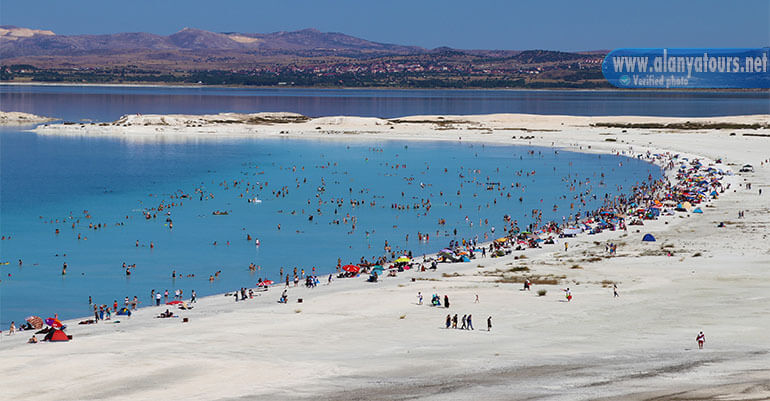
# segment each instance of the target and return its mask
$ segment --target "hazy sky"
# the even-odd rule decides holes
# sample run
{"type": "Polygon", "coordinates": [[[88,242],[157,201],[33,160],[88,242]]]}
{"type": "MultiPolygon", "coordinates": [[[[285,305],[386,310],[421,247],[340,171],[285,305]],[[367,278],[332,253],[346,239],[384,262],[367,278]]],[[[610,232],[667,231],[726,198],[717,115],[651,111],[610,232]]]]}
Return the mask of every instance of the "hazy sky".
{"type": "Polygon", "coordinates": [[[610,0],[532,1],[387,0],[369,1],[216,0],[0,0],[0,24],[52,30],[59,34],[90,34],[143,31],[166,35],[188,26],[218,32],[268,32],[315,28],[323,31],[340,32],[375,41],[429,47],[447,46],[456,48],[584,50],[626,47],[761,47],[770,45],[770,0],[705,1],[651,0],[640,2],[610,0]]]}

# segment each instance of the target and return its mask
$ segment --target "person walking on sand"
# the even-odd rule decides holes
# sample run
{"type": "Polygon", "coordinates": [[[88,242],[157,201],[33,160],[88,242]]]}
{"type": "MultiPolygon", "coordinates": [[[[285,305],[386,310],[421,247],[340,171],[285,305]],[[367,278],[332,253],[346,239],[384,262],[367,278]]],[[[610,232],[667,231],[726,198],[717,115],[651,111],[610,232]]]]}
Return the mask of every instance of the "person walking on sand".
{"type": "Polygon", "coordinates": [[[567,252],[568,250],[568,242],[565,242],[564,245],[564,251],[567,252]]]}
{"type": "Polygon", "coordinates": [[[444,304],[445,308],[449,308],[450,305],[448,296],[446,294],[444,297],[444,304]]]}
{"type": "Polygon", "coordinates": [[[571,292],[569,288],[565,288],[567,289],[564,289],[565,295],[566,300],[567,298],[567,302],[571,302],[572,296],[571,292]]]}
{"type": "Polygon", "coordinates": [[[9,334],[7,335],[11,335],[14,334],[16,330],[15,321],[12,321],[9,328],[9,334]]]}
{"type": "Polygon", "coordinates": [[[463,330],[467,329],[467,315],[463,315],[462,320],[462,325],[460,329],[464,329],[463,330]]]}
{"type": "Polygon", "coordinates": [[[457,328],[458,319],[458,315],[456,314],[455,314],[452,319],[452,328],[455,329],[457,328]]]}
{"type": "Polygon", "coordinates": [[[613,283],[613,297],[615,298],[619,297],[619,294],[617,290],[617,284],[615,283],[613,283]]]}
{"type": "Polygon", "coordinates": [[[474,303],[478,303],[480,302],[478,294],[475,294],[475,299],[474,303]]]}
{"type": "Polygon", "coordinates": [[[192,289],[191,294],[191,303],[196,303],[196,299],[197,295],[194,289],[193,291],[192,289]]]}
{"type": "Polygon", "coordinates": [[[421,293],[422,292],[418,292],[417,299],[418,297],[418,305],[422,305],[423,303],[423,297],[421,293]]]}
{"type": "Polygon", "coordinates": [[[492,318],[490,315],[487,320],[487,324],[488,332],[491,331],[492,325],[492,318]]]}
{"type": "Polygon", "coordinates": [[[705,335],[701,330],[696,338],[696,340],[698,344],[699,349],[703,349],[703,348],[705,341],[705,335]]]}
{"type": "Polygon", "coordinates": [[[157,292],[155,295],[156,302],[156,306],[160,306],[161,299],[162,297],[161,292],[157,292]]]}
{"type": "Polygon", "coordinates": [[[467,329],[472,330],[474,330],[472,323],[472,316],[470,313],[467,317],[467,329]]]}
{"type": "Polygon", "coordinates": [[[446,328],[449,329],[451,325],[452,319],[450,314],[449,313],[446,317],[446,328]]]}

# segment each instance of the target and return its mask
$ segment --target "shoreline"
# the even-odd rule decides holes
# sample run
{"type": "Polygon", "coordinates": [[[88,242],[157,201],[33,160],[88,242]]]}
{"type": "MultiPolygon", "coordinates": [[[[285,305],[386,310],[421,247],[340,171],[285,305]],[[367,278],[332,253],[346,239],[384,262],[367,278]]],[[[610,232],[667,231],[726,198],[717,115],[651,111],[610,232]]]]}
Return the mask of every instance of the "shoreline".
{"type": "Polygon", "coordinates": [[[197,88],[258,90],[263,89],[330,90],[380,90],[385,91],[389,90],[396,91],[505,91],[538,92],[555,92],[559,91],[570,92],[640,92],[645,93],[656,92],[679,93],[763,93],[764,89],[743,89],[737,88],[723,89],[715,88],[667,89],[645,88],[632,88],[626,89],[613,87],[599,88],[488,88],[481,87],[467,88],[427,88],[405,87],[333,87],[277,85],[273,86],[221,85],[185,84],[164,84],[140,83],[136,84],[118,83],[76,83],[54,82],[0,81],[0,86],[43,86],[84,87],[167,88],[174,89],[197,88]]]}
{"type": "Polygon", "coordinates": [[[30,126],[55,121],[56,119],[44,116],[40,116],[32,114],[20,112],[10,112],[0,111],[0,127],[17,126],[30,126]]]}
{"type": "MultiPolygon", "coordinates": [[[[272,376],[274,384],[267,384],[267,390],[262,391],[253,383],[239,382],[231,389],[225,389],[210,398],[222,398],[250,394],[277,394],[286,398],[317,398],[318,394],[302,393],[290,393],[289,389],[308,381],[320,389],[321,399],[352,398],[356,397],[399,399],[409,389],[425,397],[441,398],[433,381],[437,380],[453,390],[445,394],[451,398],[470,396],[471,389],[486,388],[484,392],[494,398],[513,390],[508,386],[519,384],[523,390],[522,399],[526,395],[559,398],[558,394],[527,373],[523,367],[541,372],[544,377],[553,377],[557,383],[581,391],[573,398],[582,399],[626,395],[634,399],[644,399],[634,395],[662,389],[653,387],[659,385],[668,388],[690,388],[706,383],[715,383],[688,374],[694,371],[701,373],[705,371],[707,380],[730,381],[729,373],[746,372],[746,366],[767,366],[768,358],[761,341],[754,341],[756,346],[715,339],[717,350],[704,352],[702,357],[693,357],[686,353],[681,355],[672,351],[680,346],[680,341],[659,336],[666,328],[650,315],[650,304],[665,309],[668,302],[661,302],[660,297],[686,308],[690,305],[688,295],[699,288],[686,279],[697,270],[678,269],[671,281],[661,281],[657,274],[666,271],[664,265],[674,263],[669,257],[643,254],[645,247],[636,243],[622,245],[621,252],[637,253],[636,257],[627,256],[594,262],[581,262],[582,269],[562,270],[572,263],[566,260],[570,254],[560,252],[558,248],[538,250],[523,260],[512,255],[496,259],[478,259],[460,266],[441,264],[437,272],[428,274],[411,272],[403,273],[396,278],[384,278],[382,283],[372,285],[385,288],[368,288],[369,284],[352,280],[338,281],[325,292],[325,285],[317,289],[300,289],[300,295],[320,291],[301,306],[302,312],[296,312],[295,305],[275,305],[274,300],[263,297],[264,302],[246,302],[251,308],[246,312],[242,303],[237,304],[241,314],[232,306],[225,306],[232,300],[216,302],[216,296],[201,298],[200,305],[209,304],[210,310],[192,309],[190,326],[204,330],[206,339],[215,341],[217,330],[209,326],[223,324],[236,332],[236,344],[216,343],[227,350],[245,352],[253,357],[246,349],[249,330],[263,334],[268,344],[283,349],[292,343],[282,342],[280,333],[285,333],[287,328],[304,327],[304,330],[291,331],[293,337],[314,343],[315,334],[307,331],[309,324],[337,341],[316,344],[331,347],[328,354],[319,349],[307,350],[309,355],[298,353],[283,354],[261,349],[287,364],[274,364],[270,358],[255,379],[260,381],[272,376]],[[468,310],[480,307],[472,305],[470,297],[473,292],[481,293],[484,306],[488,297],[494,301],[488,312],[498,317],[491,335],[497,335],[500,330],[504,340],[518,338],[525,346],[514,346],[513,352],[495,347],[508,343],[490,342],[478,339],[482,332],[462,339],[453,334],[449,339],[442,331],[434,332],[433,328],[440,325],[442,317],[427,307],[404,313],[405,318],[397,318],[398,314],[407,308],[404,303],[413,304],[416,289],[432,286],[440,291],[453,292],[453,304],[468,310]],[[577,290],[576,303],[553,303],[553,296],[522,298],[523,294],[509,293],[510,289],[519,289],[520,285],[485,281],[484,277],[471,272],[480,272],[474,265],[484,263],[483,271],[504,268],[508,263],[529,267],[540,274],[558,274],[562,272],[568,275],[568,283],[582,282],[586,289],[577,290]],[[604,289],[591,281],[606,276],[617,275],[615,264],[636,279],[629,282],[621,281],[622,300],[628,295],[632,300],[630,305],[624,304],[635,319],[628,320],[605,307],[601,300],[604,289]],[[348,344],[335,334],[338,329],[359,330],[370,338],[380,338],[388,352],[377,352],[375,356],[386,368],[384,377],[374,381],[366,379],[366,375],[353,372],[367,371],[366,364],[357,363],[360,353],[365,353],[370,342],[350,339],[348,344]],[[409,365],[412,358],[418,366],[435,367],[435,374],[418,373],[409,379],[403,378],[399,372],[409,365]],[[573,365],[588,378],[599,383],[588,387],[572,387],[577,379],[571,378],[568,373],[573,365]],[[383,336],[395,333],[397,327],[422,341],[407,341],[403,344],[383,336]],[[667,366],[678,366],[689,363],[693,366],[681,369],[687,380],[673,380],[667,377],[667,366]],[[595,356],[595,352],[612,353],[611,364],[619,372],[609,372],[595,356]],[[346,303],[345,298],[358,300],[352,319],[344,313],[335,312],[346,303]],[[446,358],[446,347],[472,350],[469,354],[446,358]],[[603,330],[596,331],[595,325],[624,333],[620,340],[607,336],[603,330]],[[629,329],[641,330],[643,335],[630,343],[624,340],[629,329]],[[659,369],[662,373],[636,377],[634,373],[640,365],[653,372],[659,369]],[[252,321],[250,315],[266,311],[270,322],[252,321]],[[493,371],[511,382],[481,378],[493,371]],[[561,306],[586,307],[592,314],[578,309],[571,313],[563,311],[561,306]],[[614,318],[631,327],[606,326],[606,321],[614,318]],[[571,348],[563,351],[557,345],[566,334],[571,348]],[[342,391],[328,384],[328,380],[349,385],[348,390],[342,391]],[[517,361],[512,363],[495,357],[496,349],[517,361]],[[611,380],[605,383],[606,377],[619,377],[625,387],[618,388],[611,380]],[[538,314],[532,315],[526,311],[526,307],[550,315],[547,320],[538,314]],[[441,337],[444,342],[439,345],[426,346],[433,337],[441,337]],[[538,358],[526,357],[520,360],[514,356],[522,357],[536,349],[538,358]],[[454,293],[465,294],[469,297],[464,301],[456,301],[454,293]],[[229,326],[239,319],[245,319],[245,327],[229,326]],[[485,368],[468,368],[463,366],[470,361],[474,367],[480,362],[485,368]],[[569,329],[566,333],[552,332],[565,324],[569,329]],[[653,327],[636,327],[636,319],[649,324],[653,327]],[[296,373],[301,377],[293,380],[281,374],[296,373]],[[683,291],[686,296],[669,293],[673,288],[683,291]],[[369,297],[381,301],[374,306],[366,301],[369,297]],[[586,328],[576,317],[593,323],[586,328]],[[509,314],[516,316],[513,322],[503,320],[509,314]],[[318,324],[325,325],[327,319],[331,319],[331,330],[318,324]],[[336,361],[324,372],[323,367],[330,361],[336,361]],[[456,386],[451,383],[458,380],[466,385],[456,386]],[[370,324],[369,320],[381,323],[384,327],[370,324]],[[650,347],[656,348],[658,352],[644,352],[650,347]],[[718,366],[724,370],[709,368],[709,364],[718,366]],[[525,311],[520,310],[516,304],[525,305],[525,311]],[[416,314],[418,320],[412,321],[411,314],[416,314]],[[423,322],[421,318],[429,316],[431,320],[423,322]],[[529,332],[522,332],[520,327],[529,328],[529,332]],[[410,281],[411,277],[428,279],[410,281]],[[409,357],[410,343],[414,353],[409,357]],[[658,266],[646,266],[651,261],[658,266]],[[517,300],[509,307],[512,297],[517,300]],[[525,318],[527,322],[520,322],[518,318],[525,318]],[[629,377],[623,376],[630,368],[629,377]],[[270,331],[279,332],[271,336],[270,331]],[[204,322],[198,325],[198,318],[204,322]],[[314,368],[309,368],[312,360],[314,368]],[[715,359],[708,363],[702,361],[715,359]],[[394,301],[402,302],[394,305],[394,301]]],[[[382,120],[347,117],[325,117],[301,123],[289,129],[287,124],[259,125],[239,132],[226,123],[203,128],[223,130],[235,137],[273,137],[324,138],[349,140],[350,138],[408,140],[460,140],[464,142],[506,144],[527,144],[574,151],[612,153],[620,150],[638,153],[649,151],[673,151],[691,157],[711,159],[725,157],[727,163],[742,163],[751,161],[759,172],[750,176],[755,185],[767,187],[767,167],[759,167],[757,156],[764,155],[762,147],[769,138],[739,136],[744,130],[703,130],[699,132],[685,132],[674,130],[628,129],[589,127],[591,117],[539,116],[523,115],[509,116],[494,115],[490,116],[443,116],[445,121],[439,121],[437,116],[419,116],[409,117],[413,122],[396,123],[392,131],[382,120]],[[752,145],[746,148],[729,146],[730,140],[752,145]],[[469,122],[457,123],[446,123],[450,118],[461,117],[469,122]],[[514,123],[526,126],[511,130],[505,128],[514,123]],[[688,147],[700,147],[685,153],[680,150],[688,147]],[[695,134],[700,140],[694,144],[691,140],[695,134]],[[320,132],[315,132],[314,126],[321,126],[320,132]],[[739,134],[733,137],[728,136],[734,131],[739,134]],[[526,127],[530,132],[517,130],[526,127]],[[616,141],[605,141],[612,137],[616,141]],[[563,128],[563,123],[571,123],[563,128]]],[[[675,243],[674,247],[686,248],[699,241],[712,246],[710,257],[681,257],[676,263],[694,267],[702,262],[712,266],[708,258],[732,258],[733,254],[724,255],[720,252],[719,234],[703,234],[714,230],[712,224],[703,220],[713,213],[720,213],[723,208],[757,210],[767,207],[764,196],[759,198],[760,203],[748,204],[748,195],[741,192],[736,195],[729,192],[714,202],[715,209],[708,208],[705,215],[683,219],[672,217],[645,224],[644,231],[654,232],[666,242],[675,243]],[[682,238],[672,235],[677,232],[682,238]]],[[[70,326],[76,340],[66,345],[79,347],[78,340],[86,342],[95,341],[103,346],[115,341],[131,343],[143,349],[142,356],[153,358],[151,351],[164,352],[147,344],[147,339],[162,333],[184,334],[186,327],[166,328],[146,322],[149,308],[136,312],[136,319],[146,319],[138,324],[134,319],[126,323],[133,327],[124,328],[143,338],[141,345],[117,333],[105,332],[111,328],[100,327],[99,333],[81,334],[78,326],[70,326]]],[[[120,135],[128,139],[166,140],[171,137],[191,135],[196,138],[207,136],[205,130],[187,129],[163,126],[153,126],[163,131],[154,131],[142,125],[138,127],[114,127],[112,135],[120,135]]],[[[750,279],[739,281],[745,286],[755,286],[759,291],[763,279],[768,277],[767,271],[760,269],[769,259],[761,253],[761,243],[747,240],[756,237],[761,233],[741,233],[750,246],[748,257],[744,252],[743,259],[752,261],[739,270],[750,279]]],[[[0,353],[17,361],[33,359],[29,346],[18,344],[8,346],[8,338],[4,336],[0,346],[0,353]]],[[[570,247],[578,252],[590,250],[592,240],[619,240],[620,233],[615,231],[615,235],[604,233],[570,240],[570,247]]],[[[677,319],[688,320],[691,316],[678,314],[674,308],[670,317],[662,316],[663,324],[674,325],[667,330],[689,336],[694,328],[681,327],[677,319]]],[[[103,135],[94,131],[82,130],[78,128],[34,129],[37,134],[70,135],[103,135]]],[[[714,322],[710,333],[731,333],[729,324],[742,321],[743,315],[734,315],[720,318],[728,322],[720,325],[714,322]]],[[[736,290],[726,283],[723,289],[717,281],[708,281],[721,301],[724,294],[735,295],[736,290]]],[[[733,336],[758,340],[768,327],[756,322],[757,327],[740,336],[732,331],[733,336]]],[[[740,116],[727,119],[745,122],[768,120],[767,116],[740,116]]],[[[228,368],[214,354],[202,353],[205,359],[224,370],[228,368]]],[[[710,268],[705,266],[706,275],[720,275],[719,269],[724,262],[720,262],[710,268]]],[[[93,398],[95,393],[110,399],[110,394],[89,392],[84,389],[82,394],[73,398],[93,398]]],[[[141,395],[147,397],[163,394],[143,385],[141,395]]],[[[695,305],[705,304],[718,309],[713,300],[694,299],[695,305]]],[[[741,305],[740,310],[761,310],[754,300],[751,304],[741,305]]],[[[597,117],[592,120],[615,120],[628,122],[627,117],[597,117]]],[[[670,120],[656,117],[636,117],[630,121],[655,120],[670,120]]],[[[205,377],[216,380],[224,373],[213,368],[214,372],[205,377]]],[[[734,176],[736,188],[743,182],[738,179],[747,176],[734,176]]],[[[770,297],[761,297],[759,302],[770,303],[770,297]]],[[[481,326],[484,320],[477,315],[476,325],[481,326]]],[[[708,312],[701,312],[709,321],[713,321],[708,312]]],[[[558,286],[549,286],[549,292],[558,290],[558,286]]],[[[278,291],[271,290],[270,294],[277,299],[278,291]]],[[[750,214],[750,219],[767,218],[750,214]]],[[[764,374],[759,374],[758,382],[764,381],[764,374]]],[[[185,380],[186,385],[195,387],[194,383],[185,380]]],[[[185,392],[191,398],[196,398],[193,393],[185,392]]],[[[113,398],[122,398],[126,394],[119,394],[113,398]]],[[[173,343],[165,342],[167,346],[174,348],[173,343]]],[[[45,348],[57,348],[48,343],[45,348]]],[[[189,391],[176,386],[177,391],[189,391]]],[[[53,350],[45,350],[49,357],[53,350]]],[[[141,377],[138,371],[132,376],[141,377]]],[[[82,362],[87,359],[74,357],[82,362]]],[[[17,374],[13,374],[16,379],[22,378],[17,374]]],[[[726,118],[703,118],[709,120],[726,118]]],[[[430,294],[424,290],[426,299],[430,294]]],[[[677,119],[691,121],[697,119],[677,119]]],[[[123,326],[117,332],[123,332],[123,326]]],[[[85,326],[83,330],[93,327],[85,326]]],[[[186,338],[185,342],[194,340],[186,338]]]]}

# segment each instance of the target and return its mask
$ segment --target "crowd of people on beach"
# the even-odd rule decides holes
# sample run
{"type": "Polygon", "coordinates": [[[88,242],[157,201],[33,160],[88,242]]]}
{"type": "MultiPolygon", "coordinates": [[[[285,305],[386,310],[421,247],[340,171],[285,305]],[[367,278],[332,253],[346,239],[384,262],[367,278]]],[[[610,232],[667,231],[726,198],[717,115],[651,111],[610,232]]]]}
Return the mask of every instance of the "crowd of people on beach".
{"type": "MultiPolygon", "coordinates": [[[[418,231],[415,236],[420,244],[438,243],[437,239],[450,237],[447,247],[430,256],[424,254],[421,261],[413,257],[408,235],[397,245],[386,240],[380,253],[367,258],[363,256],[354,265],[357,270],[343,270],[342,257],[337,260],[336,272],[337,278],[350,278],[372,273],[377,278],[413,269],[420,271],[437,268],[439,263],[458,263],[480,258],[504,256],[513,252],[546,246],[562,241],[565,253],[569,251],[567,239],[579,235],[589,235],[608,230],[628,230],[629,225],[643,225],[645,220],[655,219],[664,214],[694,210],[694,205],[716,198],[728,188],[721,182],[726,172],[718,166],[705,165],[698,159],[688,159],[675,154],[655,154],[648,152],[635,157],[661,165],[666,176],[656,179],[650,175],[646,181],[636,183],[618,196],[600,195],[594,191],[603,185],[604,173],[594,181],[589,177],[580,178],[575,174],[564,175],[563,180],[566,190],[564,199],[572,198],[569,213],[557,221],[546,221],[544,211],[558,209],[558,205],[533,209],[521,220],[505,213],[502,224],[495,228],[486,217],[475,222],[467,215],[464,224],[484,227],[482,237],[457,238],[457,227],[446,227],[447,219],[440,215],[436,220],[439,229],[434,232],[418,231]],[[589,200],[601,200],[602,206],[594,210],[584,210],[589,200]],[[499,237],[490,240],[490,235],[499,237]]],[[[322,177],[314,199],[307,199],[307,209],[285,211],[289,215],[306,215],[311,223],[316,224],[321,216],[329,216],[330,224],[347,226],[353,233],[359,222],[353,211],[366,207],[377,207],[376,197],[365,199],[371,188],[349,189],[347,196],[337,194],[325,200],[327,183],[322,177]]],[[[501,199],[517,198],[511,192],[519,191],[518,201],[522,203],[526,185],[523,179],[537,175],[535,170],[512,171],[512,176],[522,178],[507,185],[483,177],[480,170],[461,167],[457,177],[461,180],[456,195],[461,200],[470,185],[498,194],[501,199]]],[[[191,191],[196,195],[180,190],[141,211],[145,221],[156,221],[160,213],[165,227],[172,229],[171,211],[196,196],[201,203],[215,199],[215,193],[202,185],[191,191]]],[[[287,198],[292,192],[287,184],[273,189],[267,181],[229,180],[217,184],[224,191],[236,191],[239,198],[267,197],[265,191],[270,190],[273,198],[287,198]]],[[[391,203],[390,208],[397,213],[411,212],[426,216],[436,208],[437,201],[429,196],[408,199],[402,191],[403,201],[391,203]]],[[[280,269],[279,280],[287,288],[304,280],[307,288],[315,288],[321,281],[314,265],[308,273],[295,266],[291,274],[280,269]]],[[[107,224],[88,221],[93,218],[87,209],[79,216],[71,215],[64,219],[50,219],[49,224],[71,223],[72,230],[84,229],[80,219],[87,221],[89,230],[98,231],[105,229],[107,224]]],[[[88,297],[94,317],[92,323],[109,319],[120,310],[117,299],[111,305],[95,303],[88,297]]],[[[275,284],[261,279],[254,288],[243,287],[231,293],[236,302],[253,299],[257,292],[275,284]]],[[[446,327],[473,330],[473,317],[469,314],[460,317],[456,314],[446,316],[446,327]]],[[[141,303],[137,296],[125,297],[122,309],[129,318],[141,303]]],[[[169,291],[155,291],[150,292],[150,304],[160,305],[169,303],[169,291]]],[[[432,294],[431,306],[450,308],[450,303],[447,295],[432,294]]],[[[462,203],[452,201],[442,191],[437,198],[443,200],[441,207],[463,208],[462,203]]],[[[137,241],[133,247],[155,249],[155,241],[137,241]]],[[[604,251],[611,256],[616,253],[618,244],[607,242],[604,251]]],[[[173,301],[184,301],[184,294],[180,288],[173,291],[173,301]]],[[[262,267],[252,262],[248,266],[248,272],[262,272],[262,267]]],[[[399,163],[385,163],[386,167],[394,170],[407,168],[399,163]]],[[[122,267],[129,276],[136,265],[123,263],[122,267]]],[[[296,188],[310,184],[307,179],[296,178],[296,188]]],[[[572,300],[572,292],[566,287],[564,296],[568,302],[572,300]]],[[[212,282],[222,274],[220,270],[208,277],[212,282]]],[[[304,167],[291,166],[291,172],[304,171],[304,167]]],[[[190,294],[190,303],[197,302],[194,289],[190,294]]],[[[523,289],[530,290],[531,282],[527,278],[523,289]]],[[[64,262],[61,275],[66,275],[68,265],[64,262]]],[[[431,184],[419,183],[420,188],[430,188],[431,184]]],[[[183,277],[173,270],[172,279],[183,277]]],[[[286,303],[287,297],[285,290],[280,300],[286,303]]],[[[614,297],[618,296],[617,287],[613,285],[614,297]]],[[[338,165],[329,161],[326,168],[338,165]]],[[[78,239],[87,239],[77,231],[78,239]]],[[[488,319],[488,331],[491,327],[491,315],[488,319]]],[[[253,237],[249,234],[245,236],[250,243],[253,237]]],[[[485,205],[476,205],[478,212],[485,205]]],[[[57,236],[62,231],[56,227],[57,236]]],[[[495,197],[490,203],[498,203],[495,197]]],[[[124,220],[115,225],[124,225],[124,220]]]]}

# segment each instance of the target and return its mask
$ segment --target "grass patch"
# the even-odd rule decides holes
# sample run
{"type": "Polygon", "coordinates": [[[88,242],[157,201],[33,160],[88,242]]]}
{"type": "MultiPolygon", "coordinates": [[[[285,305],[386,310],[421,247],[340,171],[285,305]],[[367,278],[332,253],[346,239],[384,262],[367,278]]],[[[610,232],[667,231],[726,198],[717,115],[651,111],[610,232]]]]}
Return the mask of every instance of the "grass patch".
{"type": "Polygon", "coordinates": [[[726,122],[712,123],[687,122],[681,123],[601,123],[590,124],[595,127],[638,129],[668,129],[691,130],[714,129],[760,129],[770,127],[770,125],[757,123],[753,124],[731,123],[726,122]]]}
{"type": "Polygon", "coordinates": [[[303,311],[300,309],[296,309],[293,311],[297,314],[301,313],[303,311]]]}
{"type": "Polygon", "coordinates": [[[692,257],[698,257],[702,256],[702,253],[701,252],[697,252],[693,254],[692,257]]]}
{"type": "Polygon", "coordinates": [[[459,277],[462,276],[462,275],[456,272],[452,273],[442,273],[442,277],[447,278],[455,277],[459,277]]]}
{"type": "Polygon", "coordinates": [[[399,319],[403,320],[404,318],[405,320],[406,314],[403,314],[399,316],[399,319]]]}
{"type": "Polygon", "coordinates": [[[532,284],[543,285],[557,285],[567,277],[563,275],[559,276],[551,275],[529,275],[525,276],[521,275],[517,275],[509,276],[503,275],[498,278],[495,282],[500,283],[524,283],[528,278],[532,284]]]}
{"type": "Polygon", "coordinates": [[[545,296],[547,294],[547,290],[543,289],[541,289],[537,291],[537,295],[540,297],[545,296]]]}
{"type": "Polygon", "coordinates": [[[581,267],[581,266],[577,264],[573,264],[570,268],[571,269],[583,269],[583,267],[581,267]]]}

